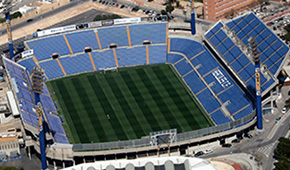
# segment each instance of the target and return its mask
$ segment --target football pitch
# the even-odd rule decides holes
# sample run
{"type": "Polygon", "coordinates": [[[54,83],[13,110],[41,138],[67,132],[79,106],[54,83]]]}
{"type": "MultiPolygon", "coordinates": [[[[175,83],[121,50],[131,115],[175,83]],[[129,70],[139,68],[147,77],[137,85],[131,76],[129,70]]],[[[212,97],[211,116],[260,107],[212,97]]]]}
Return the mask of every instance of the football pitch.
{"type": "Polygon", "coordinates": [[[203,110],[196,100],[186,87],[171,65],[162,64],[160,65],[153,65],[125,68],[105,72],[101,71],[81,74],[62,78],[46,82],[53,99],[58,104],[59,112],[64,118],[64,128],[71,143],[92,143],[136,139],[144,136],[148,136],[150,132],[173,129],[177,129],[179,133],[208,127],[214,125],[207,115],[203,110]]]}

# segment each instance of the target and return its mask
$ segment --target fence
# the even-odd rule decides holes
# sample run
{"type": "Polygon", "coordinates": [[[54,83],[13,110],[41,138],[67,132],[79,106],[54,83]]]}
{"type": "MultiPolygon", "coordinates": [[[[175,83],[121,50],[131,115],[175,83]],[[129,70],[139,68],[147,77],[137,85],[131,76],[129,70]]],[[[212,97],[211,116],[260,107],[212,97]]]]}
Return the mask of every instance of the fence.
{"type": "MultiPolygon", "coordinates": [[[[72,148],[74,152],[75,151],[91,151],[106,150],[121,149],[138,148],[147,146],[151,146],[149,136],[143,138],[134,140],[122,141],[108,142],[102,143],[80,144],[74,144],[72,148]]],[[[256,113],[255,111],[250,114],[238,120],[220,125],[202,129],[177,134],[177,142],[180,142],[206,136],[209,135],[218,133],[233,129],[246,124],[252,120],[255,117],[256,113]]]]}

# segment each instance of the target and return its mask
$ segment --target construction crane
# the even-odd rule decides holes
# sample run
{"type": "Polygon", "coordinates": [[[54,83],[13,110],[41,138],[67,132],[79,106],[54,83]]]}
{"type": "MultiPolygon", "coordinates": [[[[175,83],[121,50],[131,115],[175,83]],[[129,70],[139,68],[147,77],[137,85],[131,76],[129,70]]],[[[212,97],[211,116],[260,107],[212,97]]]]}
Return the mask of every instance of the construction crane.
{"type": "Polygon", "coordinates": [[[8,38],[9,50],[9,57],[11,60],[14,56],[14,53],[12,37],[11,28],[11,24],[10,11],[12,7],[12,3],[11,5],[12,0],[4,0],[2,3],[1,9],[2,8],[3,10],[2,11],[5,15],[6,19],[7,31],[8,38]]]}
{"type": "Polygon", "coordinates": [[[43,75],[44,73],[42,69],[37,67],[34,67],[31,74],[32,87],[31,92],[33,93],[34,97],[34,102],[38,119],[38,123],[39,141],[41,157],[41,160],[42,170],[47,170],[47,165],[45,147],[46,149],[45,136],[45,131],[43,127],[44,123],[43,111],[41,102],[40,101],[40,94],[43,93],[43,87],[44,79],[43,75]]]}

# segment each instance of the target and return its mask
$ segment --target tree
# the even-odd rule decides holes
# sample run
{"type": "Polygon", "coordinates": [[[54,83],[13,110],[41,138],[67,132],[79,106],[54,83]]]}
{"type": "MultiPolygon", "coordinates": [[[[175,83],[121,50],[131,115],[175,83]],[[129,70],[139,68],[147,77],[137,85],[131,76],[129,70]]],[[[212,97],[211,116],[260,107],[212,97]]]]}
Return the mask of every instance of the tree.
{"type": "Polygon", "coordinates": [[[290,139],[289,139],[282,137],[283,138],[279,138],[279,142],[275,150],[274,151],[275,158],[279,161],[275,163],[274,162],[275,168],[277,170],[288,170],[290,166],[290,139]]]}
{"type": "Polygon", "coordinates": [[[176,2],[176,0],[168,0],[169,4],[176,2]]]}
{"type": "Polygon", "coordinates": [[[229,17],[233,17],[235,15],[236,11],[235,9],[231,9],[231,10],[225,13],[225,17],[228,18],[229,17]]]}
{"type": "Polygon", "coordinates": [[[170,2],[166,7],[165,11],[166,10],[169,14],[170,13],[174,10],[174,8],[171,4],[170,2]]]}
{"type": "Polygon", "coordinates": [[[116,19],[121,18],[121,16],[114,14],[110,15],[100,15],[94,16],[96,17],[92,20],[94,21],[98,21],[112,19],[116,19]]]}
{"type": "Polygon", "coordinates": [[[288,24],[288,25],[284,27],[285,31],[287,32],[284,36],[285,39],[288,43],[290,40],[290,24],[288,24]]]}
{"type": "Polygon", "coordinates": [[[161,14],[163,15],[167,15],[167,12],[163,9],[162,11],[161,9],[161,14]]]}
{"type": "MultiPolygon", "coordinates": [[[[22,14],[18,11],[16,12],[12,14],[11,14],[10,18],[11,16],[11,20],[19,17],[22,17],[22,14]]],[[[0,18],[0,23],[6,22],[6,18],[0,18]]]]}
{"type": "Polygon", "coordinates": [[[180,6],[180,1],[176,1],[176,7],[179,8],[180,6]]]}

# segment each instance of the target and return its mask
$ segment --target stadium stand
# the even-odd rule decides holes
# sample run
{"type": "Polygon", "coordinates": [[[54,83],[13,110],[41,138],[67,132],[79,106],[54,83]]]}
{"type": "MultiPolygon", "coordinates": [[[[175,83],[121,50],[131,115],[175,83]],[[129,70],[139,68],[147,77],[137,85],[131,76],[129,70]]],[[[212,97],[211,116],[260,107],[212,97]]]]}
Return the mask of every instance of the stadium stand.
{"type": "Polygon", "coordinates": [[[118,59],[119,65],[120,66],[137,65],[146,64],[146,47],[144,46],[140,46],[142,47],[128,48],[116,49],[116,54],[118,59]]]}
{"type": "MultiPolygon", "coordinates": [[[[85,53],[81,53],[74,56],[65,56],[58,59],[66,74],[69,75],[83,72],[92,71],[94,70],[93,64],[97,70],[102,70],[106,68],[111,68],[116,66],[113,50],[109,50],[99,51],[95,51],[91,53],[92,61],[90,58],[89,54],[85,53]]],[[[123,66],[142,65],[147,63],[146,55],[146,48],[148,48],[148,56],[149,64],[153,64],[164,63],[166,62],[167,50],[167,45],[151,45],[147,46],[137,46],[129,48],[119,48],[115,49],[118,62],[119,66],[123,66]]],[[[48,79],[52,79],[60,77],[65,76],[63,71],[59,64],[58,64],[57,60],[53,59],[49,59],[47,60],[39,62],[40,67],[44,69],[48,79]]],[[[28,58],[25,58],[19,61],[19,63],[27,68],[30,72],[34,66],[37,66],[32,57],[28,58]]]]}
{"type": "Polygon", "coordinates": [[[244,93],[232,79],[228,74],[218,62],[211,54],[206,47],[205,48],[202,44],[192,40],[187,39],[175,38],[170,39],[171,46],[170,44],[171,49],[168,55],[168,62],[171,62],[182,77],[188,86],[195,95],[207,112],[210,115],[217,125],[226,123],[232,120],[224,115],[226,114],[222,110],[221,108],[223,104],[226,107],[228,111],[235,119],[239,119],[248,114],[253,112],[253,106],[244,93]]]}
{"type": "Polygon", "coordinates": [[[39,61],[51,58],[51,54],[54,53],[59,53],[60,55],[64,55],[71,54],[69,49],[63,36],[64,35],[57,35],[55,36],[54,36],[38,39],[33,40],[29,41],[26,42],[29,47],[29,48],[34,50],[34,54],[36,57],[38,61],[39,61]]]}
{"type": "Polygon", "coordinates": [[[59,65],[56,60],[50,60],[43,62],[39,63],[40,67],[44,69],[45,73],[49,79],[52,79],[64,76],[64,75],[59,65]]]}
{"type": "Polygon", "coordinates": [[[114,60],[113,50],[105,50],[107,51],[97,52],[92,52],[91,54],[94,62],[97,68],[100,68],[98,69],[102,70],[106,68],[116,67],[115,58],[114,60]]]}
{"type": "Polygon", "coordinates": [[[64,69],[68,76],[69,75],[83,72],[92,71],[93,69],[93,67],[88,54],[86,53],[82,54],[80,54],[76,56],[60,58],[59,60],[61,63],[64,69]]]}
{"type": "Polygon", "coordinates": [[[167,23],[154,23],[152,24],[146,24],[130,25],[129,27],[131,39],[131,44],[134,45],[142,45],[144,40],[151,40],[152,44],[157,44],[166,43],[166,32],[167,23]]]}
{"type": "MultiPolygon", "coordinates": [[[[21,116],[24,123],[37,129],[38,127],[38,118],[35,111],[34,106],[34,101],[33,96],[30,92],[31,85],[28,74],[25,68],[7,59],[4,59],[4,63],[7,70],[13,83],[16,94],[19,102],[19,108],[21,112],[21,116]]],[[[51,112],[57,113],[53,104],[46,86],[44,84],[44,93],[40,95],[40,100],[43,105],[43,109],[49,124],[50,129],[53,133],[55,140],[60,143],[68,143],[64,130],[59,119],[57,115],[52,115],[51,112]]]]}
{"type": "Polygon", "coordinates": [[[33,57],[29,57],[31,58],[27,58],[18,62],[20,65],[25,66],[25,67],[29,72],[30,74],[32,71],[33,67],[36,67],[37,66],[34,60],[33,61],[33,57]]]}
{"type": "Polygon", "coordinates": [[[166,60],[167,56],[167,45],[151,45],[153,46],[148,46],[149,50],[149,64],[152,64],[165,63],[167,59],[166,60]]]}
{"type": "Polygon", "coordinates": [[[223,112],[220,110],[219,110],[215,111],[215,112],[211,114],[212,119],[217,123],[215,124],[221,124],[229,122],[231,122],[231,121],[228,117],[224,116],[223,112]]]}
{"type": "Polygon", "coordinates": [[[85,47],[92,47],[93,50],[95,50],[99,49],[98,44],[96,37],[96,36],[93,30],[86,30],[88,31],[83,31],[70,33],[66,34],[67,39],[70,45],[73,52],[76,53],[83,52],[85,47]]]}
{"type": "MultiPolygon", "coordinates": [[[[227,123],[244,117],[254,111],[254,106],[248,99],[246,95],[212,54],[202,43],[193,40],[180,38],[170,38],[170,52],[167,54],[167,23],[154,23],[152,24],[138,24],[134,25],[102,28],[98,28],[97,31],[103,50],[98,50],[99,48],[94,30],[90,30],[65,34],[70,47],[73,52],[78,54],[72,55],[64,36],[60,35],[28,41],[27,44],[34,52],[40,67],[43,68],[48,79],[53,79],[73,74],[96,70],[100,70],[120,66],[128,66],[148,64],[171,63],[183,79],[185,83],[191,90],[195,97],[210,116],[216,125],[227,123]],[[90,46],[95,50],[90,53],[83,53],[83,48],[90,46]],[[61,55],[58,59],[51,59],[50,54],[57,52],[61,55]],[[108,45],[115,42],[120,48],[112,49],[108,49],[108,45]],[[143,40],[150,40],[152,45],[143,45],[143,40]],[[130,38],[132,46],[128,47],[130,38]]],[[[248,70],[253,69],[253,65],[242,51],[239,46],[234,43],[224,30],[225,25],[220,21],[206,34],[206,38],[223,57],[236,73],[240,76],[251,86],[255,86],[255,79],[252,72],[248,70]]],[[[29,81],[26,69],[12,62],[6,62],[10,65],[10,69],[19,90],[18,98],[21,103],[21,112],[25,123],[37,128],[37,120],[33,104],[33,99],[29,91],[29,81]],[[23,81],[28,83],[28,85],[24,86],[23,81]]],[[[56,141],[60,143],[68,143],[65,133],[62,127],[60,119],[56,114],[56,109],[48,91],[46,86],[44,86],[44,92],[40,95],[40,99],[43,103],[43,108],[51,131],[56,141]]],[[[32,68],[36,65],[32,57],[20,60],[19,63],[25,67],[31,72],[32,68]]],[[[261,79],[261,83],[264,89],[270,86],[276,81],[273,78],[268,80],[263,76],[261,79]]],[[[274,55],[264,59],[265,63],[271,62],[274,55]]],[[[276,70],[277,66],[273,66],[272,71],[276,70]]],[[[284,53],[284,51],[278,51],[277,54],[284,53]]],[[[236,23],[231,27],[235,27],[236,23]]]]}
{"type": "Polygon", "coordinates": [[[46,114],[46,115],[48,122],[49,126],[50,124],[50,130],[51,130],[54,137],[57,142],[62,143],[68,143],[68,141],[65,135],[65,132],[61,124],[60,119],[58,116],[51,114],[46,114]]]}
{"type": "Polygon", "coordinates": [[[6,67],[6,69],[9,73],[10,77],[12,80],[15,90],[19,103],[20,110],[21,112],[22,118],[26,123],[35,128],[37,128],[37,124],[36,113],[31,109],[34,108],[29,106],[33,105],[33,100],[31,95],[29,91],[28,80],[27,74],[25,74],[25,68],[22,67],[11,61],[5,60],[4,59],[4,63],[6,67]]]}
{"type": "Polygon", "coordinates": [[[103,49],[108,48],[109,48],[109,44],[114,43],[116,43],[118,47],[119,46],[129,46],[127,32],[126,26],[121,26],[117,27],[113,27],[101,28],[97,29],[97,30],[101,44],[101,45],[103,49]]]}
{"type": "Polygon", "coordinates": [[[254,63],[250,59],[245,49],[251,45],[248,42],[249,38],[252,37],[256,39],[257,46],[261,60],[261,66],[265,68],[273,75],[267,76],[261,73],[261,87],[263,92],[276,82],[274,78],[279,72],[278,71],[289,49],[276,35],[272,32],[252,13],[250,13],[226,23],[219,22],[205,34],[206,39],[213,48],[217,51],[219,55],[225,63],[229,66],[244,83],[249,89],[255,89],[255,81],[254,72],[255,74],[254,63]]]}

